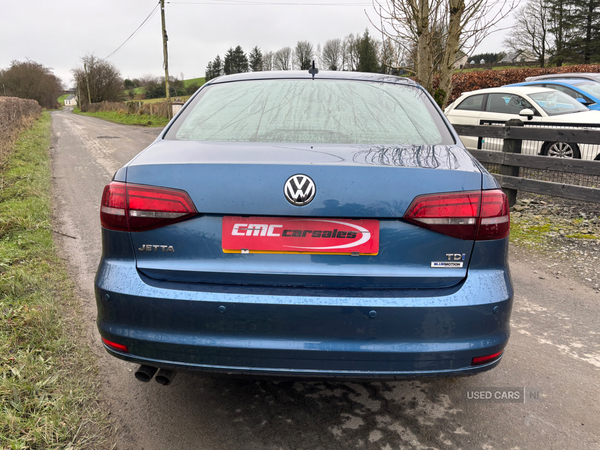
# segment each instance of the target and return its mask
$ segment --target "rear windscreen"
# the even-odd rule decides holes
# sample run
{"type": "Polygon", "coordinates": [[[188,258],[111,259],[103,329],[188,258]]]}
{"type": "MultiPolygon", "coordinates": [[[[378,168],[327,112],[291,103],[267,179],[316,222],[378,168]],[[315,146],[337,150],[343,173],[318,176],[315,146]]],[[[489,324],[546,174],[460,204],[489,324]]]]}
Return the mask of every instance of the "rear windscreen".
{"type": "Polygon", "coordinates": [[[453,144],[453,139],[442,119],[438,110],[421,89],[405,85],[377,82],[338,80],[322,80],[277,79],[273,80],[249,80],[211,85],[203,89],[168,131],[165,139],[182,140],[236,142],[365,144],[420,145],[453,144]]]}

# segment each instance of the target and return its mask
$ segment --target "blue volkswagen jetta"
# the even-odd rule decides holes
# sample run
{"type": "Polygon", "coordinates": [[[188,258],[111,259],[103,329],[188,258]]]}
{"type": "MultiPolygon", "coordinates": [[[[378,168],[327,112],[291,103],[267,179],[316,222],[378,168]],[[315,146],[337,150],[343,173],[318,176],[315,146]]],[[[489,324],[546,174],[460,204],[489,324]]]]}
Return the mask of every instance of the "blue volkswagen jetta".
{"type": "Polygon", "coordinates": [[[381,74],[314,72],[261,72],[219,77],[202,86],[151,145],[120,169],[104,191],[101,207],[103,252],[95,282],[99,330],[106,350],[116,357],[140,364],[136,377],[168,385],[177,370],[196,370],[234,374],[317,377],[382,378],[467,375],[493,368],[499,363],[508,339],[513,292],[507,261],[509,222],[508,200],[493,177],[466,151],[453,129],[425,89],[410,80],[381,74]]]}

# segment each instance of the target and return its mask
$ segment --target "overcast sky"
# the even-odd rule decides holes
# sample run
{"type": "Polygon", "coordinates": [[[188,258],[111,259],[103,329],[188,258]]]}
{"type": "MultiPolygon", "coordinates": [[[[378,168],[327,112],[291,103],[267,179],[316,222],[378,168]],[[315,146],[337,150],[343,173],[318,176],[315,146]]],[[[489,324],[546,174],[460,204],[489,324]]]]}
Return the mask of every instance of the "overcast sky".
{"type": "MultiPolygon", "coordinates": [[[[166,7],[170,74],[187,79],[204,76],[205,66],[218,54],[223,56],[227,49],[239,45],[247,52],[256,45],[264,51],[275,51],[286,46],[292,47],[300,40],[308,40],[315,46],[333,38],[342,38],[351,33],[363,33],[366,27],[379,40],[381,35],[370,24],[365,11],[374,19],[376,16],[369,0],[182,0],[167,2],[166,7]]],[[[72,85],[70,70],[79,64],[79,58],[89,52],[103,59],[118,48],[138,27],[159,2],[154,0],[16,0],[11,2],[3,1],[0,13],[0,68],[8,67],[11,61],[30,59],[51,68],[68,86],[72,85]]],[[[163,63],[160,14],[158,9],[136,36],[109,59],[120,71],[124,78],[135,78],[146,74],[161,75],[163,63]]],[[[501,52],[502,34],[489,36],[476,52],[501,52]]]]}

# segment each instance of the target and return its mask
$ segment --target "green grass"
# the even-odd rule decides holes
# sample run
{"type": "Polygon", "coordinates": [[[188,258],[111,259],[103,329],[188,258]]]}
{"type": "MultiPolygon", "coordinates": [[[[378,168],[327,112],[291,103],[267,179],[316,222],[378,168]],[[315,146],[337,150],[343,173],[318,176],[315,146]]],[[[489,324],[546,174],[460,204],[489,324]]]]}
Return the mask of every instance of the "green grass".
{"type": "Polygon", "coordinates": [[[524,243],[536,245],[544,243],[547,239],[547,234],[553,230],[549,222],[533,225],[526,222],[521,222],[512,218],[511,217],[510,238],[511,242],[516,243],[524,243]]]}
{"type": "Polygon", "coordinates": [[[63,94],[65,95],[61,95],[57,100],[60,105],[64,107],[64,101],[70,94],[63,94]]]}
{"type": "Polygon", "coordinates": [[[163,127],[167,125],[169,121],[167,118],[158,116],[151,115],[123,114],[116,111],[100,112],[81,112],[78,108],[74,108],[74,113],[98,118],[112,122],[129,125],[137,125],[153,127],[163,127]]]}
{"type": "Polygon", "coordinates": [[[42,118],[21,135],[8,157],[0,175],[0,449],[55,449],[106,448],[105,434],[109,429],[104,415],[98,406],[95,363],[86,345],[80,317],[81,312],[62,261],[57,255],[52,236],[50,149],[51,121],[49,113],[43,113],[42,118]]]}
{"type": "Polygon", "coordinates": [[[596,239],[596,240],[600,239],[600,236],[592,235],[594,234],[590,234],[574,233],[576,234],[571,234],[564,236],[568,238],[585,239],[596,239]]]}
{"type": "Polygon", "coordinates": [[[193,84],[197,84],[198,86],[202,86],[205,82],[205,77],[200,77],[191,79],[185,80],[183,80],[184,86],[187,87],[193,84]]]}

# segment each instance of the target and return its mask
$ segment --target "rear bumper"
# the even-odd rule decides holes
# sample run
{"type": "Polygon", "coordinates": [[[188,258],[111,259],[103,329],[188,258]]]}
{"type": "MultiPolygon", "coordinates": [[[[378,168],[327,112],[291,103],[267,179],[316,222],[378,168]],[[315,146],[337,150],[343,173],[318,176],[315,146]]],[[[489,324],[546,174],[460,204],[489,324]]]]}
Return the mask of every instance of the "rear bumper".
{"type": "MultiPolygon", "coordinates": [[[[188,363],[140,357],[115,351],[104,345],[105,350],[113,356],[129,362],[177,371],[194,372],[235,376],[267,377],[280,379],[287,378],[370,380],[373,379],[390,380],[416,378],[435,378],[468,376],[477,374],[495,368],[500,362],[502,357],[496,359],[489,363],[475,366],[470,366],[454,369],[408,370],[401,371],[397,370],[361,370],[357,368],[350,370],[328,369],[302,369],[291,367],[263,367],[234,365],[230,366],[188,363]]],[[[281,362],[289,365],[290,357],[281,362]]]]}
{"type": "Polygon", "coordinates": [[[496,353],[505,347],[510,334],[509,327],[513,293],[508,269],[470,270],[467,279],[458,286],[441,290],[383,291],[381,296],[346,296],[343,290],[323,294],[297,295],[275,289],[253,291],[212,285],[203,287],[166,283],[152,284],[137,271],[132,260],[105,259],[101,261],[96,280],[99,333],[107,339],[127,346],[128,354],[106,349],[115,356],[133,362],[180,370],[197,370],[220,373],[308,377],[395,378],[430,376],[451,376],[472,374],[496,367],[498,359],[486,365],[472,366],[472,358],[496,353]]]}

